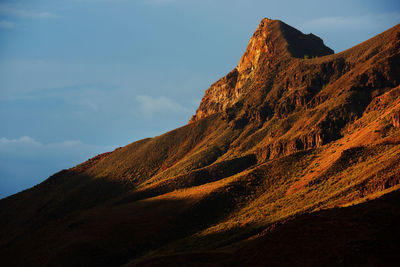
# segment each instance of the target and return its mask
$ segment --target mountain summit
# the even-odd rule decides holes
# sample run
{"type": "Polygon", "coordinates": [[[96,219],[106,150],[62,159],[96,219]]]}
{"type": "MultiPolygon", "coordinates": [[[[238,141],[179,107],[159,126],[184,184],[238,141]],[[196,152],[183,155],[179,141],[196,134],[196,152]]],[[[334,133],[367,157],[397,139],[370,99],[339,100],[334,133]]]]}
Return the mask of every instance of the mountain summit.
{"type": "Polygon", "coordinates": [[[333,54],[334,51],[324,45],[322,39],[312,34],[305,35],[296,29],[288,25],[281,21],[264,18],[259,25],[249,42],[248,46],[237,67],[238,72],[241,73],[263,67],[274,67],[275,64],[291,58],[291,57],[300,58],[304,58],[304,56],[313,57],[323,56],[333,54]]]}
{"type": "Polygon", "coordinates": [[[222,78],[214,84],[207,91],[195,115],[191,118],[190,123],[209,115],[217,112],[224,111],[228,108],[232,107],[236,104],[252,90],[252,80],[258,77],[271,75],[278,70],[281,65],[287,65],[289,61],[294,61],[298,58],[307,58],[323,56],[333,54],[333,50],[325,46],[320,38],[312,34],[305,35],[296,29],[278,20],[272,20],[265,17],[261,22],[250,40],[246,50],[237,67],[226,76],[222,78]]]}
{"type": "Polygon", "coordinates": [[[400,177],[400,24],[348,50],[335,54],[317,37],[311,34],[306,35],[278,20],[262,19],[237,67],[207,90],[196,113],[187,125],[156,137],[144,139],[93,158],[68,170],[62,170],[36,186],[0,201],[0,258],[5,266],[204,266],[324,266],[389,266],[398,261],[400,177]]]}

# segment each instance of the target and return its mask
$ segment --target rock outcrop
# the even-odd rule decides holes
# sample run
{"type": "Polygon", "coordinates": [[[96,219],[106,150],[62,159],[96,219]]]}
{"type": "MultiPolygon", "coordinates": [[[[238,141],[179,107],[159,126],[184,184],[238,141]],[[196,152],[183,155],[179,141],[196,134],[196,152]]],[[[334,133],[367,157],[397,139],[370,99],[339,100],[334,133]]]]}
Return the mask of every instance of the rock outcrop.
{"type": "Polygon", "coordinates": [[[227,75],[215,83],[207,90],[198,110],[188,123],[191,123],[212,114],[225,111],[229,108],[233,107],[247,94],[254,90],[253,80],[276,72],[280,65],[296,58],[325,56],[323,55],[333,54],[333,50],[325,46],[320,38],[312,34],[306,35],[284,23],[280,21],[264,18],[251,38],[244,54],[240,60],[238,66],[227,75]]]}

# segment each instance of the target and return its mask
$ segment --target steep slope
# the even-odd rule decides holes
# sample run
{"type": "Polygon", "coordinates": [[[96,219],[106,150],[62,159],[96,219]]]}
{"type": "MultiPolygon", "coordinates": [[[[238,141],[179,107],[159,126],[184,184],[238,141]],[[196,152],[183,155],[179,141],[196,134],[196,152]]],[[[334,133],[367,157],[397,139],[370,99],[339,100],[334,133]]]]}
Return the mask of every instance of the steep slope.
{"type": "Polygon", "coordinates": [[[349,265],[364,265],[363,255],[373,263],[385,256],[388,262],[394,258],[394,238],[398,233],[389,221],[398,222],[398,210],[392,199],[398,199],[400,176],[400,24],[355,47],[337,54],[323,44],[322,40],[312,34],[306,35],[280,21],[262,19],[237,67],[207,90],[198,110],[187,125],[157,137],[141,140],[89,160],[73,168],[59,172],[37,186],[0,201],[0,257],[6,265],[31,266],[118,266],[125,263],[135,266],[163,264],[223,265],[231,262],[228,257],[245,265],[281,264],[280,257],[286,257],[289,263],[300,265],[345,263],[349,265]],[[385,253],[371,254],[370,250],[387,241],[389,249],[385,253]],[[350,247],[358,251],[357,258],[347,254],[340,257],[350,247]],[[328,240],[311,238],[331,230],[328,240]],[[308,244],[295,253],[296,244],[291,239],[308,244]],[[336,235],[343,236],[343,246],[331,240],[336,235]],[[346,239],[345,225],[350,226],[354,235],[346,239]],[[277,248],[272,245],[282,237],[284,243],[277,248]],[[325,255],[327,250],[335,256],[335,262],[325,255]],[[321,247],[317,254],[310,252],[312,247],[321,247]],[[388,208],[380,218],[379,208],[388,208]],[[311,259],[301,259],[304,252],[311,259]],[[387,229],[396,234],[391,237],[387,229]],[[371,235],[362,240],[361,235],[371,235]]]}

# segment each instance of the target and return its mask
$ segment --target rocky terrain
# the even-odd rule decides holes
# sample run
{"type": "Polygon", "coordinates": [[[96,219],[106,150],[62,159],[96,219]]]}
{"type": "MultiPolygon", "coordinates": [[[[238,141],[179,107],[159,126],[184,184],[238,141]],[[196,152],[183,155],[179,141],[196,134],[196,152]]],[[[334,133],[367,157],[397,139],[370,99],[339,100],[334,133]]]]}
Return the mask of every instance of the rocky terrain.
{"type": "Polygon", "coordinates": [[[226,265],[249,266],[394,266],[398,260],[400,179],[400,24],[348,50],[335,54],[314,34],[305,34],[278,20],[262,19],[237,67],[206,90],[200,106],[187,125],[156,137],[141,140],[93,158],[68,170],[62,170],[36,186],[0,201],[0,257],[4,266],[220,266],[226,265]]]}

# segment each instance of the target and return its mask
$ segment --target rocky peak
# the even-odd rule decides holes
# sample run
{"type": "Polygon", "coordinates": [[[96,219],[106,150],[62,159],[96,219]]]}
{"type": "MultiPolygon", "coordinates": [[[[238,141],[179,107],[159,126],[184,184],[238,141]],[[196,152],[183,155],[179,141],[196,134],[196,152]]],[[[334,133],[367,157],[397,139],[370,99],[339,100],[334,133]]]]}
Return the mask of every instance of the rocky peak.
{"type": "Polygon", "coordinates": [[[311,57],[328,55],[333,53],[333,50],[325,46],[322,39],[310,33],[306,35],[294,28],[278,20],[272,20],[265,17],[261,22],[250,40],[246,50],[239,63],[237,68],[240,73],[246,70],[258,68],[259,64],[268,63],[272,61],[277,62],[281,60],[293,57],[302,58],[305,56],[311,57]],[[268,58],[267,63],[261,60],[268,58]]]}
{"type": "Polygon", "coordinates": [[[269,18],[264,18],[259,25],[257,29],[254,33],[248,44],[247,48],[245,52],[241,58],[237,67],[236,67],[239,72],[243,72],[249,69],[254,69],[258,64],[261,57],[267,54],[271,54],[272,50],[272,46],[267,45],[267,40],[270,37],[273,30],[273,20],[267,19],[269,18]]]}
{"type": "Polygon", "coordinates": [[[203,99],[196,113],[189,122],[190,123],[212,114],[224,111],[228,108],[234,106],[249,90],[253,81],[265,76],[272,72],[283,63],[292,61],[298,58],[320,56],[332,54],[333,50],[325,46],[320,38],[312,34],[305,35],[296,29],[278,20],[272,20],[264,17],[250,40],[246,50],[239,62],[238,66],[227,75],[215,83],[207,90],[203,99]]]}

